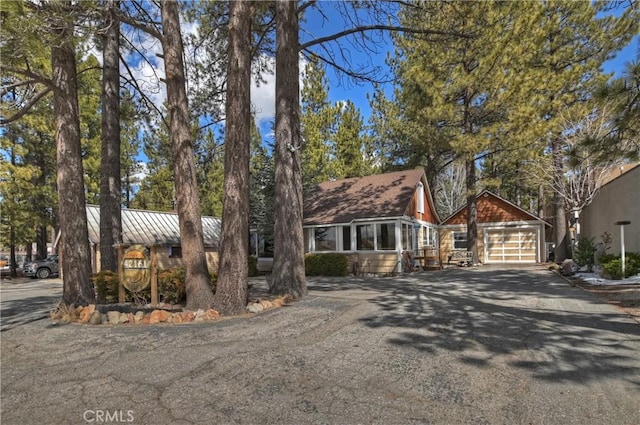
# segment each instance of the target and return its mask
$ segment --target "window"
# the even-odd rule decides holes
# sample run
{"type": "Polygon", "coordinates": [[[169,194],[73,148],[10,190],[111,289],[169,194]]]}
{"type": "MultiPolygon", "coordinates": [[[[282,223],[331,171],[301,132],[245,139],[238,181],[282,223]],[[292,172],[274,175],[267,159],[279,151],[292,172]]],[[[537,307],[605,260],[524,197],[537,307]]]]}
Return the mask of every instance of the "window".
{"type": "Polygon", "coordinates": [[[181,246],[171,246],[170,248],[169,257],[172,258],[180,258],[182,257],[182,253],[181,246]]]}
{"type": "Polygon", "coordinates": [[[357,250],[374,250],[374,226],[370,224],[365,225],[360,225],[356,226],[357,250]]]}
{"type": "Polygon", "coordinates": [[[315,229],[315,251],[336,251],[336,227],[319,227],[315,229]]]}
{"type": "Polygon", "coordinates": [[[435,228],[423,226],[425,227],[422,228],[423,232],[423,237],[422,241],[423,243],[423,247],[434,247],[436,246],[437,238],[437,232],[435,228]]]}
{"type": "Polygon", "coordinates": [[[435,228],[430,228],[429,231],[429,246],[435,247],[437,244],[437,238],[438,234],[435,228]]]}
{"type": "Polygon", "coordinates": [[[413,236],[414,233],[412,224],[402,224],[402,246],[404,250],[412,251],[414,243],[413,236]]]}
{"type": "Polygon", "coordinates": [[[350,251],[351,249],[351,227],[349,226],[342,226],[342,250],[345,251],[350,251]]]}
{"type": "Polygon", "coordinates": [[[376,234],[377,250],[395,250],[395,223],[382,223],[376,225],[376,234]]]}
{"type": "Polygon", "coordinates": [[[453,248],[455,249],[466,250],[467,248],[467,233],[465,232],[453,232],[453,248]]]}

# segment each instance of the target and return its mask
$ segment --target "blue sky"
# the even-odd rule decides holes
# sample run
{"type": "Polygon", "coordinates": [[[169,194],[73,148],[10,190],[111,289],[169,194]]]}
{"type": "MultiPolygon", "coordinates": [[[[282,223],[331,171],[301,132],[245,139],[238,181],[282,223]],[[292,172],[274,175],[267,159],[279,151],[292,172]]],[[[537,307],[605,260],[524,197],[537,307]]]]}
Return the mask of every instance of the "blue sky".
{"type": "MultiPolygon", "coordinates": [[[[328,91],[330,99],[333,103],[350,99],[359,109],[366,125],[371,112],[367,97],[367,93],[373,93],[374,87],[370,82],[359,82],[346,78],[335,70],[327,66],[326,73],[329,83],[328,91]]],[[[301,44],[310,39],[321,37],[337,33],[345,29],[344,19],[335,8],[341,4],[322,0],[319,4],[320,10],[309,8],[306,14],[305,21],[300,22],[301,32],[301,44]]],[[[348,48],[348,56],[353,65],[370,69],[375,66],[381,66],[386,69],[385,60],[389,52],[393,51],[391,39],[387,34],[375,48],[376,52],[363,52],[359,47],[347,41],[343,41],[344,47],[348,48]]],[[[640,50],[640,36],[636,36],[629,45],[622,50],[611,60],[604,64],[603,69],[606,73],[614,73],[614,77],[620,77],[626,63],[638,58],[638,54],[640,50]]],[[[260,128],[264,138],[268,138],[268,134],[271,130],[273,118],[261,122],[260,128]]],[[[274,88],[266,86],[260,89],[263,94],[274,88]]],[[[391,84],[386,86],[388,94],[390,92],[391,84]]]]}
{"type": "MultiPolygon", "coordinates": [[[[344,19],[337,10],[342,2],[320,1],[317,4],[320,9],[312,8],[307,9],[305,20],[301,23],[301,44],[311,39],[334,34],[350,26],[344,23],[344,19]]],[[[373,93],[374,88],[371,83],[354,81],[345,77],[331,68],[327,68],[326,73],[329,83],[328,91],[330,100],[334,103],[350,99],[359,109],[366,125],[371,112],[366,94],[373,93]]],[[[379,43],[369,45],[369,51],[363,51],[362,47],[351,43],[347,39],[342,41],[346,56],[350,59],[351,65],[371,69],[376,66],[386,69],[385,60],[389,52],[394,49],[389,34],[377,39],[379,43]]],[[[252,88],[252,102],[257,111],[257,116],[260,129],[263,138],[269,141],[274,119],[275,99],[275,75],[264,76],[268,83],[252,88]]],[[[628,46],[617,54],[615,58],[605,64],[604,72],[614,72],[618,77],[624,68],[624,64],[636,58],[640,47],[640,36],[636,36],[628,46]]],[[[164,101],[165,92],[163,84],[159,84],[160,88],[150,95],[160,104],[164,101]]],[[[153,41],[145,45],[145,49],[153,53],[161,49],[160,43],[153,41]]],[[[156,79],[153,71],[148,67],[139,71],[147,79],[156,79]]],[[[164,65],[161,60],[156,66],[160,77],[164,74],[164,65]]],[[[192,25],[187,31],[196,31],[192,25]]],[[[392,85],[386,85],[388,94],[392,85]]],[[[141,155],[141,161],[147,159],[141,155]]]]}

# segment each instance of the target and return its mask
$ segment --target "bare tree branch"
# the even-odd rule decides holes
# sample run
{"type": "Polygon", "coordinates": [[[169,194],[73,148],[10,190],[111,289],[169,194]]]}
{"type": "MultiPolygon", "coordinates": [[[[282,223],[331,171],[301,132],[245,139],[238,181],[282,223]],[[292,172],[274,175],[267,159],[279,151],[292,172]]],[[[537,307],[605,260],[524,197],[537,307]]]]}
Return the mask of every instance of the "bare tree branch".
{"type": "Polygon", "coordinates": [[[465,38],[471,38],[468,34],[459,33],[454,31],[450,31],[423,30],[406,27],[402,27],[391,25],[366,25],[346,30],[327,36],[318,38],[302,44],[299,46],[299,50],[305,50],[310,47],[330,41],[334,41],[352,34],[361,33],[378,30],[379,31],[384,31],[408,33],[419,34],[447,36],[465,38]]]}

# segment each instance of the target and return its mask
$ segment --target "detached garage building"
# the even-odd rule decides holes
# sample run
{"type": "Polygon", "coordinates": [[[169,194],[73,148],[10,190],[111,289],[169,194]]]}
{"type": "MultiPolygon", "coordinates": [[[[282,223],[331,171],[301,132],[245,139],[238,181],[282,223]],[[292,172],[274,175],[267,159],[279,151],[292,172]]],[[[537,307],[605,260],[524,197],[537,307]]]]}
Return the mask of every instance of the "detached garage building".
{"type": "MultiPolygon", "coordinates": [[[[545,226],[550,226],[547,222],[489,191],[485,190],[477,196],[478,228],[478,253],[481,263],[533,263],[542,262],[546,259],[545,244],[545,226]]],[[[448,259],[457,251],[467,251],[467,213],[465,205],[445,220],[440,227],[440,253],[442,262],[447,263],[448,259]]]]}

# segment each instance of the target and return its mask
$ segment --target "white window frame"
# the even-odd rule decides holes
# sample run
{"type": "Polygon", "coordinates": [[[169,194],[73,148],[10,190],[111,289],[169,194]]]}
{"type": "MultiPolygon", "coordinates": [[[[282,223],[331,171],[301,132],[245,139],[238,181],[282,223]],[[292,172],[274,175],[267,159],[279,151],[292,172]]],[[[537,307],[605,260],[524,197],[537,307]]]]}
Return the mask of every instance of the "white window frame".
{"type": "Polygon", "coordinates": [[[468,249],[468,243],[467,232],[465,231],[453,231],[452,234],[452,250],[465,251],[469,250],[468,249]],[[464,234],[465,245],[467,245],[463,248],[457,248],[456,245],[456,235],[458,234],[464,234]]]}

